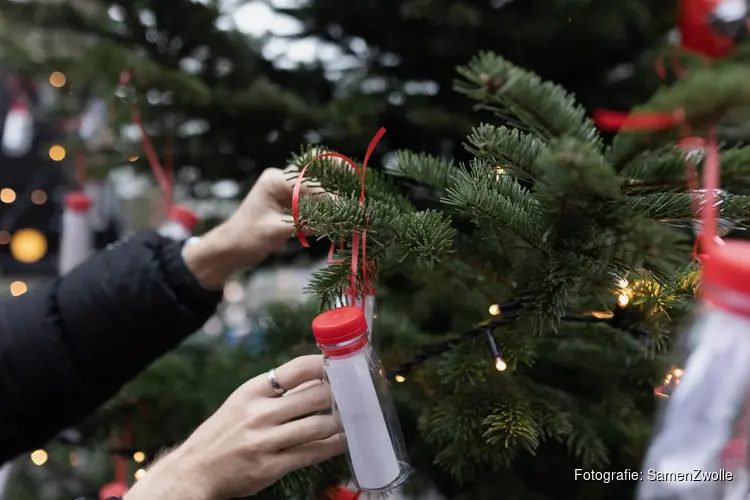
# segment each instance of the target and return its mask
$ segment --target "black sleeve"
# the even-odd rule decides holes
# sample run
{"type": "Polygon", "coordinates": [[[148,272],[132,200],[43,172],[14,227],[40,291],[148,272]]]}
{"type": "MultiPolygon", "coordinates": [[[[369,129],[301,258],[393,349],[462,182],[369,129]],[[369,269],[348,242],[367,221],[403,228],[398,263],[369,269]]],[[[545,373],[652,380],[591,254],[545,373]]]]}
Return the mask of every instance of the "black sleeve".
{"type": "Polygon", "coordinates": [[[22,452],[42,445],[66,427],[76,423],[116,393],[122,385],[134,377],[152,362],[202,326],[213,313],[221,297],[221,292],[209,292],[201,287],[187,268],[181,256],[182,244],[164,238],[153,232],[143,233],[98,254],[66,276],[21,296],[0,303],[0,464],[22,452]]]}

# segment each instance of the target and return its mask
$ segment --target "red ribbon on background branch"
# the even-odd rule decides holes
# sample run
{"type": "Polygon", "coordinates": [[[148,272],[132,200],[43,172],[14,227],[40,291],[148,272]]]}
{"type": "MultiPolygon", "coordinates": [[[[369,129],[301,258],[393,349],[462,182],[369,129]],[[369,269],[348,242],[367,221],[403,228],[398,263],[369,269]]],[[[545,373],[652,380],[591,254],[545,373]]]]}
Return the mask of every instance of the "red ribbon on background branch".
{"type": "MultiPolygon", "coordinates": [[[[360,206],[364,208],[365,204],[365,176],[368,161],[378,143],[386,132],[386,128],[381,128],[370,142],[361,168],[350,158],[337,152],[328,152],[317,155],[302,168],[295,182],[292,200],[292,213],[299,240],[303,247],[309,248],[309,244],[302,230],[300,219],[300,205],[301,188],[306,170],[311,164],[317,160],[328,157],[337,158],[350,166],[359,176],[361,185],[360,196],[360,206]]],[[[357,290],[357,274],[360,244],[361,240],[363,295],[371,291],[368,281],[366,247],[367,226],[368,222],[366,218],[364,229],[360,231],[354,231],[352,237],[352,258],[350,284],[350,292],[352,304],[356,304],[357,290]]],[[[332,244],[329,250],[329,264],[332,260],[335,243],[332,244]]],[[[344,241],[340,241],[341,249],[344,241]]],[[[364,309],[364,299],[361,305],[364,309]]]]}
{"type": "Polygon", "coordinates": [[[691,201],[695,215],[701,222],[701,232],[696,237],[692,254],[694,259],[700,262],[709,257],[716,245],[722,245],[723,241],[716,233],[717,218],[716,195],[720,185],[720,162],[715,127],[710,128],[707,140],[700,137],[688,137],[690,129],[686,121],[685,110],[680,108],[670,113],[664,112],[655,112],[633,113],[599,110],[594,113],[594,121],[600,128],[611,131],[632,132],[662,130],[678,126],[683,127],[684,138],[678,142],[678,147],[687,150],[701,148],[705,149],[705,165],[703,183],[708,200],[697,200],[700,185],[696,166],[690,158],[686,165],[686,176],[688,187],[692,195],[691,201]],[[699,208],[701,204],[706,205],[705,208],[699,208]]]}
{"type": "MultiPolygon", "coordinates": [[[[139,129],[141,133],[141,143],[148,162],[162,190],[167,211],[172,207],[172,182],[171,175],[173,156],[170,152],[168,156],[167,164],[169,171],[168,174],[162,166],[156,151],[145,128],[141,114],[135,101],[131,106],[131,118],[133,122],[139,129]]],[[[123,71],[120,76],[119,85],[123,87],[131,86],[132,71],[123,71]]],[[[173,141],[168,138],[165,142],[165,147],[171,147],[173,141]]]]}
{"type": "Polygon", "coordinates": [[[668,129],[680,124],[683,124],[685,120],[685,113],[683,109],[678,109],[670,113],[664,112],[648,112],[636,113],[622,112],[607,110],[598,110],[594,112],[593,118],[595,123],[600,129],[609,131],[630,132],[661,130],[668,129]]]}

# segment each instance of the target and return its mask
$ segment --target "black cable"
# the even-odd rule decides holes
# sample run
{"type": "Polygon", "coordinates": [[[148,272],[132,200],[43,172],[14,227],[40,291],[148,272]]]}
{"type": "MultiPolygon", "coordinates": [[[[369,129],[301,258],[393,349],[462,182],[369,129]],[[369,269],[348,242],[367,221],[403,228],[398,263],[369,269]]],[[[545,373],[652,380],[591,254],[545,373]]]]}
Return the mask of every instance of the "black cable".
{"type": "MultiPolygon", "coordinates": [[[[499,311],[498,318],[483,323],[461,334],[456,337],[429,347],[411,359],[386,373],[386,377],[390,379],[400,376],[405,377],[413,367],[423,363],[430,359],[441,355],[455,347],[461,343],[482,333],[493,333],[498,327],[514,323],[517,319],[523,306],[520,300],[514,299],[498,305],[499,311]]],[[[599,318],[592,315],[570,314],[563,317],[564,321],[587,323],[612,323],[611,318],[599,318]]],[[[629,329],[636,333],[643,334],[643,330],[629,329]]]]}

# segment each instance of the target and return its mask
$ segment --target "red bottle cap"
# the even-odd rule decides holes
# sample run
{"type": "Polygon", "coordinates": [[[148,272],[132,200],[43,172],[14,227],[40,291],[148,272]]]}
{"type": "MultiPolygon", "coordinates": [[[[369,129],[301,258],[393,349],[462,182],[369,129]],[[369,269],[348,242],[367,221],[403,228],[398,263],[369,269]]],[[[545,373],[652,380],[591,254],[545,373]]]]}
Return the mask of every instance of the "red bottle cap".
{"type": "Polygon", "coordinates": [[[168,219],[178,223],[187,229],[188,231],[193,232],[199,221],[199,219],[197,215],[185,207],[177,205],[174,205],[171,209],[168,215],[168,219]]]}
{"type": "Polygon", "coordinates": [[[114,481],[116,482],[109,483],[103,486],[99,491],[99,500],[106,500],[114,497],[119,498],[125,495],[128,490],[128,485],[123,482],[114,481]]]}
{"type": "Polygon", "coordinates": [[[346,306],[329,310],[318,315],[312,322],[312,330],[318,344],[325,354],[336,355],[346,354],[358,350],[367,343],[367,336],[363,336],[367,332],[368,326],[362,309],[355,306],[346,306]],[[333,346],[360,338],[363,337],[363,341],[342,347],[327,350],[327,346],[333,346]]]}
{"type": "Polygon", "coordinates": [[[741,294],[750,295],[750,242],[735,240],[731,240],[720,246],[714,246],[708,255],[709,259],[704,260],[701,282],[701,295],[718,306],[743,314],[750,314],[750,304],[739,303],[735,304],[728,304],[725,298],[720,296],[721,290],[741,294]]]}
{"type": "Polygon", "coordinates": [[[66,194],[65,203],[66,207],[76,212],[83,213],[87,212],[91,206],[92,202],[91,198],[81,191],[77,191],[66,194]]]}

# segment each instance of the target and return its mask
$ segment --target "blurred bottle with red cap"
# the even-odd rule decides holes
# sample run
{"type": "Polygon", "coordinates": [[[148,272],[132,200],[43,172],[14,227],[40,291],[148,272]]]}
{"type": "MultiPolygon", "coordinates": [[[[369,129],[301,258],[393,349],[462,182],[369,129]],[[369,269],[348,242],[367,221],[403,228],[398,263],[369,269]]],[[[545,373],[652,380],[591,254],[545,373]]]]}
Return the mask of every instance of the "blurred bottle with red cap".
{"type": "Polygon", "coordinates": [[[750,388],[750,242],[731,241],[712,247],[711,258],[704,261],[699,307],[691,326],[686,330],[676,364],[679,376],[662,409],[658,425],[647,454],[638,496],[639,500],[716,500],[745,499],[750,485],[746,454],[748,407],[748,392],[750,388]]]}
{"type": "Polygon", "coordinates": [[[83,191],[74,191],[66,195],[65,204],[62,220],[62,231],[59,255],[59,271],[61,275],[67,274],[71,270],[87,260],[93,251],[93,233],[89,218],[89,214],[92,206],[92,200],[83,191]]]}
{"type": "Polygon", "coordinates": [[[174,205],[169,211],[166,222],[160,227],[158,231],[161,235],[176,241],[181,241],[191,237],[199,221],[197,215],[185,207],[178,205],[174,205]]]}
{"type": "Polygon", "coordinates": [[[363,310],[355,306],[345,306],[326,311],[313,319],[312,328],[316,341],[323,354],[326,377],[332,389],[333,411],[341,423],[347,448],[347,456],[353,477],[359,490],[366,492],[386,492],[402,484],[410,475],[410,467],[400,426],[379,355],[369,342],[367,322],[363,310]]]}

